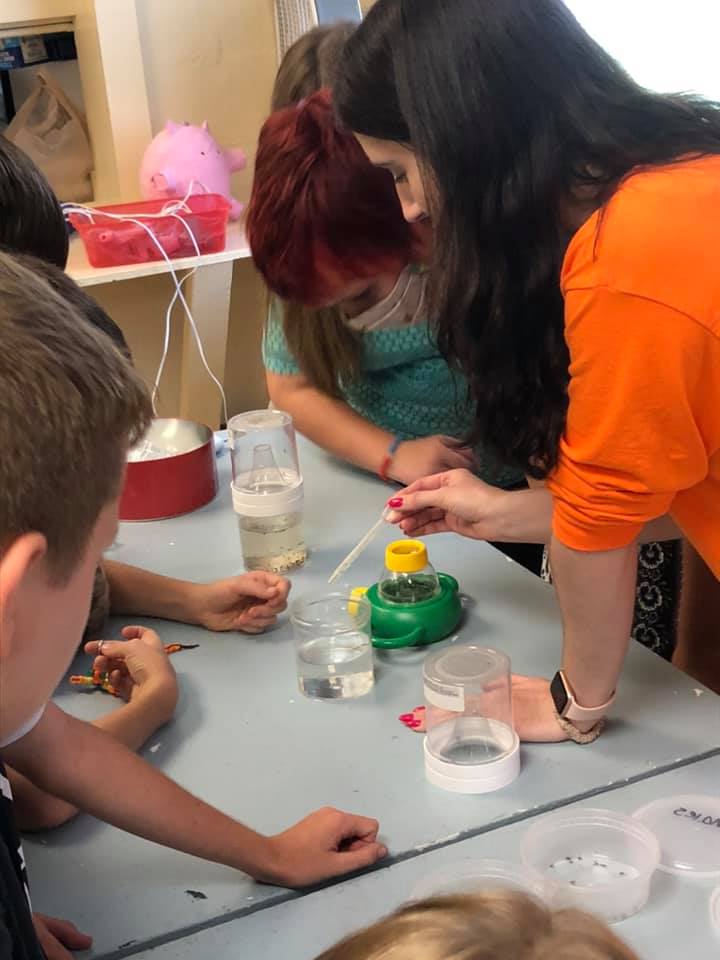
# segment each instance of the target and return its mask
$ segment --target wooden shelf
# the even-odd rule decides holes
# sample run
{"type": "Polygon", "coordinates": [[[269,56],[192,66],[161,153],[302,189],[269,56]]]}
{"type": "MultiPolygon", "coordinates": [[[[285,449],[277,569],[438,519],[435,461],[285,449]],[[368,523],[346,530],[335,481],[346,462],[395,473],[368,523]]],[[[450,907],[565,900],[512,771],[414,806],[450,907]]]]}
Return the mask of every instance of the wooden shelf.
{"type": "MultiPolygon", "coordinates": [[[[170,266],[165,260],[103,268],[95,268],[89,265],[84,247],[77,233],[71,238],[67,273],[82,287],[116,282],[161,274],[170,273],[170,266]]],[[[172,265],[176,271],[180,271],[242,259],[250,258],[251,254],[241,223],[237,221],[229,223],[226,248],[221,252],[172,260],[172,265]]]]}

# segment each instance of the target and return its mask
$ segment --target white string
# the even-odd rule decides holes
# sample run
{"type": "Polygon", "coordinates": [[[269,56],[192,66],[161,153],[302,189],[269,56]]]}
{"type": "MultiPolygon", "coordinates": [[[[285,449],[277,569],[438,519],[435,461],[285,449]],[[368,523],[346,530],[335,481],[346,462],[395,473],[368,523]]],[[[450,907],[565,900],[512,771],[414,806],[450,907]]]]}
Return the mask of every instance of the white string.
{"type": "Polygon", "coordinates": [[[196,273],[196,267],[188,271],[177,286],[166,311],[164,333],[163,349],[160,361],[154,381],[151,396],[151,400],[155,416],[157,416],[157,410],[156,403],[160,382],[169,350],[171,327],[171,315],[178,298],[178,291],[188,279],[196,273]]]}
{"type": "Polygon", "coordinates": [[[171,259],[153,231],[143,220],[170,217],[179,221],[188,233],[196,255],[201,256],[196,237],[189,223],[178,212],[192,213],[187,203],[196,181],[191,181],[186,194],[182,200],[168,201],[159,213],[115,214],[96,210],[82,205],[63,204],[64,212],[78,214],[88,217],[93,223],[96,216],[135,224],[146,232],[169,267],[175,286],[175,290],[166,311],[163,348],[151,395],[154,413],[157,417],[156,401],[160,383],[169,350],[172,310],[179,299],[189,323],[201,361],[209,377],[217,387],[221,397],[225,422],[229,422],[227,399],[221,382],[210,368],[196,323],[182,289],[183,285],[198,271],[196,266],[190,269],[180,281],[171,259]]]}

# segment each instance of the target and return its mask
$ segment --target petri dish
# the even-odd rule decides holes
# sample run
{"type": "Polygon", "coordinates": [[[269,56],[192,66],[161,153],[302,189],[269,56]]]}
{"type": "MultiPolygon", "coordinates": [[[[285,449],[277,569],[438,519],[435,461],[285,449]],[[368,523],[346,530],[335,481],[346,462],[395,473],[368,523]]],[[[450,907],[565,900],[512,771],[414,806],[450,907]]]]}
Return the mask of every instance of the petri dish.
{"type": "Polygon", "coordinates": [[[634,818],[643,824],[657,836],[661,848],[660,869],[671,874],[701,878],[720,877],[720,796],[690,794],[659,798],[635,811],[634,818]]]}
{"type": "Polygon", "coordinates": [[[608,810],[587,808],[571,811],[554,813],[537,819],[526,832],[521,847],[522,860],[526,867],[535,871],[544,881],[548,903],[553,907],[574,907],[599,915],[609,923],[616,923],[639,912],[648,901],[651,879],[660,859],[660,846],[654,834],[636,819],[608,810]]]}

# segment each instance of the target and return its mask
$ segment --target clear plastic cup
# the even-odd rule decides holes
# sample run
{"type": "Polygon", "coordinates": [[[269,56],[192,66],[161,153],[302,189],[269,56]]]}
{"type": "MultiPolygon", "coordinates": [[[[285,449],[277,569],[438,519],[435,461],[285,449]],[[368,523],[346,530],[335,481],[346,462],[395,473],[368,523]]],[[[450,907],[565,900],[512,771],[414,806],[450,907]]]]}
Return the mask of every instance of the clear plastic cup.
{"type": "Polygon", "coordinates": [[[269,446],[274,465],[285,479],[291,482],[301,477],[295,432],[292,417],[287,413],[271,409],[264,409],[240,414],[231,418],[228,424],[228,428],[231,450],[233,481],[241,489],[247,489],[256,458],[256,447],[261,446],[269,446]]]}
{"type": "Polygon", "coordinates": [[[524,892],[542,901],[544,897],[544,882],[536,873],[523,865],[497,859],[481,858],[477,860],[450,865],[423,878],[413,890],[412,899],[417,900],[438,896],[472,893],[485,890],[503,889],[524,892]]]}
{"type": "Polygon", "coordinates": [[[548,902],[554,907],[574,907],[594,913],[610,923],[615,923],[633,915],[643,908],[648,900],[651,880],[660,860],[660,845],[654,834],[635,819],[609,810],[588,808],[581,810],[554,813],[536,820],[524,836],[521,851],[523,863],[543,878],[548,902]]]}
{"type": "Polygon", "coordinates": [[[710,911],[711,921],[718,937],[720,937],[720,887],[717,887],[711,896],[710,905],[710,911]]]}
{"type": "Polygon", "coordinates": [[[434,784],[448,790],[465,793],[484,793],[504,787],[515,779],[520,769],[519,739],[513,727],[512,714],[510,659],[502,652],[472,644],[454,644],[428,654],[424,666],[424,684],[426,711],[425,765],[427,778],[434,784]]]}
{"type": "Polygon", "coordinates": [[[293,606],[291,617],[295,640],[299,689],[307,697],[319,699],[347,699],[363,696],[372,689],[374,682],[374,669],[370,627],[371,609],[369,601],[363,596],[349,596],[343,593],[332,593],[324,595],[299,599],[293,606]]]}
{"type": "Polygon", "coordinates": [[[234,510],[237,516],[242,551],[246,569],[283,573],[303,563],[307,557],[303,525],[304,495],[292,418],[288,414],[273,410],[260,410],[238,415],[232,418],[228,424],[233,472],[232,493],[234,510]]]}

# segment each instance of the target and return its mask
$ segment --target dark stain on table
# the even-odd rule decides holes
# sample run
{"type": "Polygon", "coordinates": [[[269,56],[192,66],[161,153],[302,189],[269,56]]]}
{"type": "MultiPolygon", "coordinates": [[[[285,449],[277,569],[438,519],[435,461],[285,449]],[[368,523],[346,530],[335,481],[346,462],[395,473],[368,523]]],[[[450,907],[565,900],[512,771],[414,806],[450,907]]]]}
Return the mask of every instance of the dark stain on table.
{"type": "Polygon", "coordinates": [[[202,900],[208,900],[207,896],[204,892],[195,890],[188,889],[184,892],[189,896],[195,901],[202,900]]]}

